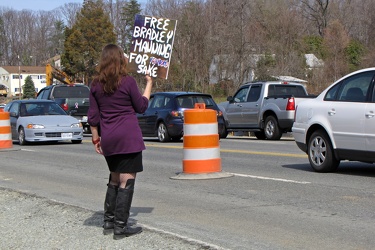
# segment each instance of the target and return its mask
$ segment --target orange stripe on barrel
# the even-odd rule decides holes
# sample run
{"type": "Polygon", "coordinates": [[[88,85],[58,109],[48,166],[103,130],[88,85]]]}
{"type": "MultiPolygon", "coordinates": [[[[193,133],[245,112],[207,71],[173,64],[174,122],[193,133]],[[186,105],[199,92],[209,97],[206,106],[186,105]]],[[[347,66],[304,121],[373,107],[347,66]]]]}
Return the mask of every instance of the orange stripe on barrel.
{"type": "Polygon", "coordinates": [[[5,111],[1,112],[0,113],[0,120],[9,120],[10,118],[10,113],[8,112],[3,112],[5,111]]]}
{"type": "Polygon", "coordinates": [[[208,109],[192,109],[190,110],[185,110],[184,113],[184,123],[188,124],[192,124],[211,123],[217,123],[217,115],[216,111],[208,109]]]}
{"type": "Polygon", "coordinates": [[[8,148],[12,148],[13,146],[11,138],[11,133],[10,118],[10,114],[11,113],[2,111],[1,113],[0,111],[0,136],[1,140],[0,138],[0,149],[8,148]]]}
{"type": "Polygon", "coordinates": [[[0,149],[3,148],[12,148],[13,146],[12,140],[0,140],[0,149]]]}
{"type": "Polygon", "coordinates": [[[212,134],[208,135],[198,135],[184,136],[183,141],[183,147],[186,148],[206,148],[219,147],[219,135],[217,134],[212,134]]]}
{"type": "Polygon", "coordinates": [[[0,134],[7,134],[11,133],[11,127],[9,126],[2,126],[4,127],[0,127],[0,134]]]}
{"type": "Polygon", "coordinates": [[[188,174],[192,174],[207,173],[220,172],[221,170],[221,158],[215,158],[217,159],[197,160],[184,160],[183,163],[183,172],[188,174]]]}

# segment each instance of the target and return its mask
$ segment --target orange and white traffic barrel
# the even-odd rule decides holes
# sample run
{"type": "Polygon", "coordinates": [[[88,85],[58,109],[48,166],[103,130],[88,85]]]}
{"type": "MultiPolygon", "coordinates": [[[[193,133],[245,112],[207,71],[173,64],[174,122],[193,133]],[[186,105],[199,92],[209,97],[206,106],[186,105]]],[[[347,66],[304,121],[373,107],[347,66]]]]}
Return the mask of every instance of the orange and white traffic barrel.
{"type": "Polygon", "coordinates": [[[12,148],[13,146],[11,133],[10,118],[10,113],[8,112],[4,112],[1,108],[0,110],[0,151],[1,149],[5,149],[12,148]]]}
{"type": "Polygon", "coordinates": [[[229,177],[234,175],[222,172],[219,139],[217,117],[216,111],[211,109],[205,109],[205,103],[196,103],[194,109],[185,110],[184,115],[184,125],[183,129],[184,133],[183,140],[183,173],[178,174],[176,177],[170,177],[174,179],[197,179],[218,178],[229,177]]]}

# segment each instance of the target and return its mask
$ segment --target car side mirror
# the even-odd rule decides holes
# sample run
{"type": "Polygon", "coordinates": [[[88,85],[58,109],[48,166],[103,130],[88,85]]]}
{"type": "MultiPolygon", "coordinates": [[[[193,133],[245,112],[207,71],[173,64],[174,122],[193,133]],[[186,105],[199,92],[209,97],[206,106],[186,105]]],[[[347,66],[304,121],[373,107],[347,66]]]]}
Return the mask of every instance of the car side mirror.
{"type": "Polygon", "coordinates": [[[18,116],[16,112],[10,112],[10,117],[17,117],[18,116]]]}
{"type": "Polygon", "coordinates": [[[227,99],[227,100],[229,103],[233,103],[234,100],[232,96],[228,96],[227,99]]]}

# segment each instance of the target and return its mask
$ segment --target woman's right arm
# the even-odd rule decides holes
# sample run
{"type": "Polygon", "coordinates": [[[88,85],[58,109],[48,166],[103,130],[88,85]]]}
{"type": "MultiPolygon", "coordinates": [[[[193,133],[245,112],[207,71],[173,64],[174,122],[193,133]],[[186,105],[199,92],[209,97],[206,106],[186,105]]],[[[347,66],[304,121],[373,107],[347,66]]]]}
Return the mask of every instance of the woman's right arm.
{"type": "Polygon", "coordinates": [[[148,103],[151,95],[152,83],[152,79],[150,76],[146,75],[145,77],[146,81],[146,86],[142,95],[134,78],[131,77],[127,78],[129,82],[128,83],[130,84],[125,84],[124,86],[128,88],[129,94],[131,99],[132,105],[136,113],[144,113],[145,111],[148,107],[148,103]]]}
{"type": "Polygon", "coordinates": [[[153,81],[152,82],[152,77],[150,75],[146,75],[145,77],[146,81],[146,85],[143,95],[145,97],[148,99],[150,99],[151,92],[153,81]]]}

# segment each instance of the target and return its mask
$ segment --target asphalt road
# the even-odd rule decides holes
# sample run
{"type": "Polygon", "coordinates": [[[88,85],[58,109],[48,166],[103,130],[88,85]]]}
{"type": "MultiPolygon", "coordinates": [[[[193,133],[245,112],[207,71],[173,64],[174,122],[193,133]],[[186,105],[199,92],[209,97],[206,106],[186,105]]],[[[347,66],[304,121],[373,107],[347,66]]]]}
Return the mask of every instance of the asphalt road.
{"type": "MultiPolygon", "coordinates": [[[[223,171],[235,175],[229,178],[198,180],[177,180],[170,178],[182,171],[183,143],[159,143],[155,140],[145,140],[147,149],[144,153],[144,172],[138,175],[131,217],[140,223],[159,232],[202,243],[227,249],[373,249],[375,245],[373,234],[375,228],[374,207],[374,183],[375,169],[373,165],[355,162],[343,162],[337,173],[323,174],[313,172],[308,163],[307,157],[297,147],[291,138],[284,138],[280,141],[262,141],[247,137],[231,137],[220,142],[223,171]]],[[[82,145],[74,145],[67,143],[35,145],[20,147],[15,143],[12,151],[1,151],[0,186],[32,194],[93,211],[102,212],[103,201],[108,174],[104,159],[95,153],[88,136],[82,145]]]]}

